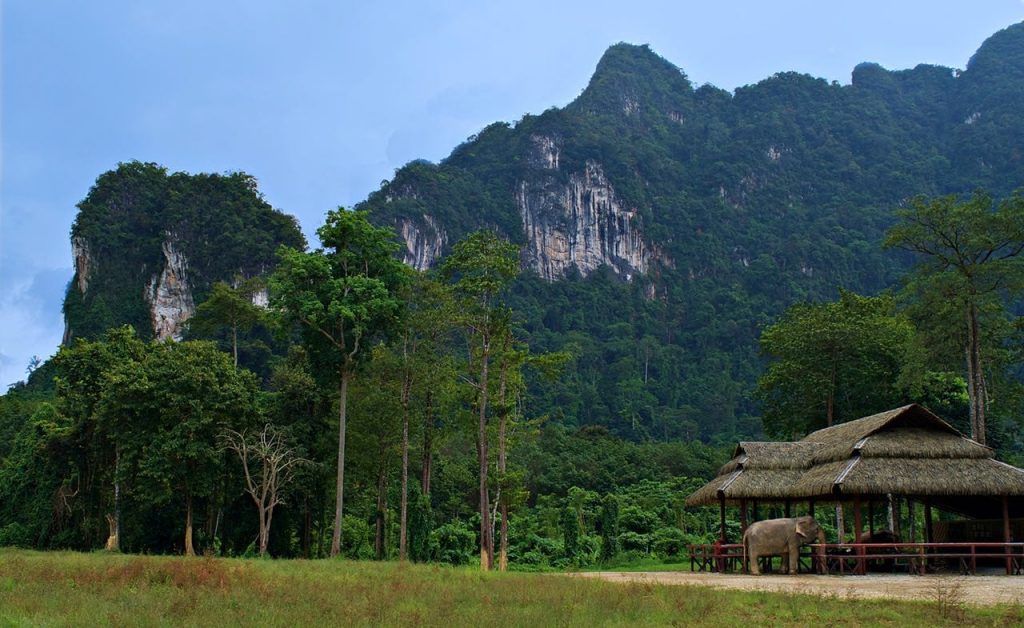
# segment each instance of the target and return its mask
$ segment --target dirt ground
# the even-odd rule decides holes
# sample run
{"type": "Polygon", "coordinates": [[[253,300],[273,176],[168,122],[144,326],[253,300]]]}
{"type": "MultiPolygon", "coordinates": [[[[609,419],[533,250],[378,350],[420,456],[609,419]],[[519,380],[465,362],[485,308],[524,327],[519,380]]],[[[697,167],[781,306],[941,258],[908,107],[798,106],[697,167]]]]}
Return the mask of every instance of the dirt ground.
{"type": "Polygon", "coordinates": [[[677,572],[592,572],[575,574],[581,577],[597,578],[615,582],[645,582],[672,585],[687,585],[731,589],[799,593],[851,599],[862,598],[891,598],[936,601],[943,600],[976,605],[1011,604],[1024,604],[1024,577],[999,575],[954,576],[944,575],[915,576],[907,575],[826,576],[812,575],[768,575],[758,576],[681,571],[677,572]]]}

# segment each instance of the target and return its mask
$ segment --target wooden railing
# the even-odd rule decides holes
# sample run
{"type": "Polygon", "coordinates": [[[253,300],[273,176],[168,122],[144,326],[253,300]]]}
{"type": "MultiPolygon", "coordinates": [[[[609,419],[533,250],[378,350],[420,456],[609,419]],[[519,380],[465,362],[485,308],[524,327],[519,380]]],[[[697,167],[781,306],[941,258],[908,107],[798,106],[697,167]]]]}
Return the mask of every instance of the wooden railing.
{"type": "MultiPolygon", "coordinates": [[[[870,571],[904,572],[921,575],[934,572],[939,569],[973,575],[977,573],[979,563],[1004,566],[1007,575],[1022,575],[1024,571],[1024,543],[984,542],[959,543],[864,543],[809,545],[802,547],[799,570],[806,573],[864,574],[870,571]]],[[[688,545],[691,571],[734,573],[747,572],[743,563],[743,546],[739,544],[716,544],[688,545]]],[[[772,557],[764,557],[763,571],[771,571],[772,557]]]]}

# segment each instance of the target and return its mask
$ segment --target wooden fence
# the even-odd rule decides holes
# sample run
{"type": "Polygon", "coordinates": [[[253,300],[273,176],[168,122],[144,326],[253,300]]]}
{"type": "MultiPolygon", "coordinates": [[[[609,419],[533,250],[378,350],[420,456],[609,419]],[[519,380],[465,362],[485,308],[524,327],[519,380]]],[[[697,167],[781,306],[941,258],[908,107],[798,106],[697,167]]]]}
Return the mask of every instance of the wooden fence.
{"type": "MultiPolygon", "coordinates": [[[[801,551],[799,569],[803,573],[862,575],[871,572],[907,573],[921,575],[938,572],[958,572],[965,575],[977,574],[979,565],[1004,568],[1007,575],[1022,575],[1024,571],[1024,543],[968,542],[964,543],[863,543],[812,545],[804,546],[801,551]]],[[[691,571],[730,573],[747,573],[743,560],[743,546],[739,544],[717,544],[688,546],[691,571]]],[[[761,571],[770,572],[776,560],[781,564],[782,558],[763,557],[761,571]]]]}

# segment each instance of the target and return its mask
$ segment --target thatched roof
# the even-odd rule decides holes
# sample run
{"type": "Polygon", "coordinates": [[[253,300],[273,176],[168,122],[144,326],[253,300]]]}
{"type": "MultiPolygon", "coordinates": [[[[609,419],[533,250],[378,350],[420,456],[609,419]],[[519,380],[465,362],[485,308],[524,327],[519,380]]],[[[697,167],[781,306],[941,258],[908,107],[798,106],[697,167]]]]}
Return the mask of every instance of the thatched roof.
{"type": "Polygon", "coordinates": [[[994,460],[992,450],[966,437],[936,415],[915,404],[881,413],[814,432],[798,442],[742,442],[736,448],[733,459],[721,468],[719,476],[687,498],[687,505],[713,504],[723,497],[727,500],[754,499],[777,501],[790,499],[833,498],[852,495],[877,496],[888,494],[955,498],[972,497],[1024,496],[1024,471],[994,460]]]}

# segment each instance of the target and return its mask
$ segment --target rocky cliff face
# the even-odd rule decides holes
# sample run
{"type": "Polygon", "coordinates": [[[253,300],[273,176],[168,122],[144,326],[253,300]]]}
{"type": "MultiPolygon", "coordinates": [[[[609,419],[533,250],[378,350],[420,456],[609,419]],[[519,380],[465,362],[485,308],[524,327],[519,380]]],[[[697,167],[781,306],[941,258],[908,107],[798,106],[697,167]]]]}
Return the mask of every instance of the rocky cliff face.
{"type": "Polygon", "coordinates": [[[424,214],[421,222],[403,218],[398,221],[397,230],[405,245],[403,259],[406,264],[420,271],[430,268],[441,255],[448,242],[447,234],[432,216],[424,214]]]}
{"type": "MultiPolygon", "coordinates": [[[[554,175],[521,181],[516,188],[515,203],[521,217],[527,243],[524,249],[525,263],[547,281],[562,279],[574,267],[584,278],[602,265],[607,265],[628,282],[636,273],[647,273],[651,259],[651,250],[644,240],[636,210],[625,206],[617,196],[600,163],[588,159],[583,170],[569,175],[567,182],[562,182],[554,175]]],[[[548,137],[534,140],[536,162],[549,170],[557,170],[559,161],[557,144],[548,137]]]]}
{"type": "Polygon", "coordinates": [[[78,290],[84,295],[88,290],[90,280],[95,267],[95,262],[91,253],[88,241],[84,238],[76,236],[72,238],[71,242],[72,246],[72,255],[75,265],[77,284],[78,290]]]}
{"type": "Polygon", "coordinates": [[[163,243],[164,266],[160,275],[153,275],[145,291],[145,299],[149,307],[150,317],[156,338],[161,340],[166,338],[181,339],[184,323],[194,314],[195,306],[188,278],[188,262],[183,253],[176,249],[174,238],[169,236],[163,243]]]}

